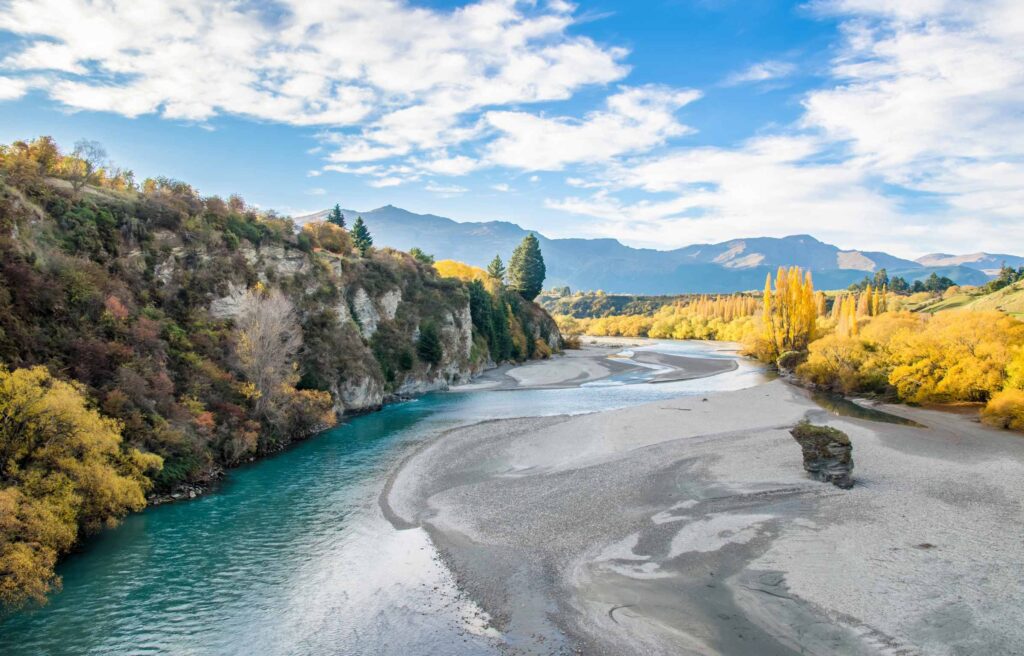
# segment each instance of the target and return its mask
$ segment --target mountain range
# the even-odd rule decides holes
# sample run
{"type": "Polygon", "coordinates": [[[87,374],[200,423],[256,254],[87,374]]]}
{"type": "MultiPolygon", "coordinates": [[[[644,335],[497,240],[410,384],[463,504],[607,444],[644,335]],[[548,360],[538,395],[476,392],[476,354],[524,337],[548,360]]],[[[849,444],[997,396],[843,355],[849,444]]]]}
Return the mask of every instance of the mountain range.
{"type": "MultiPolygon", "coordinates": [[[[841,249],[805,234],[776,238],[761,237],[737,239],[715,244],[696,244],[672,250],[660,250],[629,247],[614,239],[549,238],[537,232],[547,267],[546,287],[567,285],[573,289],[641,294],[718,293],[757,289],[764,285],[765,275],[780,266],[799,266],[813,272],[818,289],[843,288],[881,268],[910,281],[926,278],[933,272],[962,284],[984,284],[1003,262],[1012,267],[1024,265],[1024,256],[979,253],[967,255],[931,254],[914,261],[879,252],[841,249]]],[[[440,259],[454,259],[483,268],[497,253],[507,262],[512,250],[530,231],[505,221],[461,222],[430,214],[418,214],[389,205],[369,211],[342,210],[349,224],[362,215],[377,245],[406,250],[416,246],[440,259]]],[[[326,218],[326,210],[294,219],[299,224],[326,218]]]]}

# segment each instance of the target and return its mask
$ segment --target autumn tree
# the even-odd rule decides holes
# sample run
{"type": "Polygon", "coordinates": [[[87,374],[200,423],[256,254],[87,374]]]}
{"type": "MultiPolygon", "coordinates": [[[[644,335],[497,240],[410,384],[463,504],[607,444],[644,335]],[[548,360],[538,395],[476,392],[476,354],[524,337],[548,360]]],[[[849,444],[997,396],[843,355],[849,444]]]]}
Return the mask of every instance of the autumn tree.
{"type": "Polygon", "coordinates": [[[107,153],[101,144],[95,141],[81,140],[76,143],[70,156],[66,158],[64,165],[64,175],[71,182],[73,190],[77,195],[84,186],[95,182],[107,158],[107,153]]]}
{"type": "MultiPolygon", "coordinates": [[[[258,437],[271,441],[281,438],[287,441],[333,425],[336,420],[330,393],[319,390],[298,390],[295,386],[300,378],[298,371],[298,355],[303,343],[301,330],[293,303],[277,289],[269,291],[259,284],[243,296],[239,315],[236,320],[235,333],[237,366],[247,381],[242,391],[252,402],[257,415],[271,432],[258,437]]],[[[250,433],[247,439],[227,445],[235,462],[255,451],[259,444],[250,433]]]]}
{"type": "Polygon", "coordinates": [[[302,343],[301,331],[292,302],[278,290],[267,290],[260,285],[246,293],[241,302],[241,310],[236,322],[236,354],[239,368],[252,387],[250,394],[259,413],[264,414],[271,410],[285,388],[293,385],[296,381],[295,360],[302,343]]]}
{"type": "Polygon", "coordinates": [[[161,457],[122,446],[120,424],[90,409],[80,386],[52,378],[44,366],[28,369],[0,370],[0,602],[13,607],[30,600],[44,602],[46,593],[60,584],[53,568],[58,556],[69,551],[81,533],[92,532],[114,524],[129,511],[143,509],[150,482],[146,475],[160,469],[161,457]]]}
{"type": "Polygon", "coordinates": [[[348,231],[331,222],[316,221],[308,223],[303,226],[302,234],[308,236],[312,245],[337,254],[350,254],[353,249],[353,240],[348,231]]]}
{"type": "Polygon", "coordinates": [[[433,264],[438,274],[443,277],[454,278],[468,282],[475,280],[486,282],[488,278],[488,274],[483,269],[454,260],[441,260],[433,264]]]}
{"type": "Polygon", "coordinates": [[[546,269],[538,240],[535,235],[531,233],[524,238],[514,251],[510,261],[508,272],[510,287],[528,301],[532,301],[541,292],[546,274],[546,269]]]}
{"type": "Polygon", "coordinates": [[[358,216],[352,228],[351,233],[355,247],[359,250],[361,255],[365,256],[369,250],[373,245],[373,239],[361,216],[358,216]]]}
{"type": "Polygon", "coordinates": [[[903,400],[918,403],[960,401],[984,401],[1004,388],[1007,378],[1007,363],[1012,361],[1014,349],[1024,343],[1024,324],[999,312],[938,312],[918,330],[906,330],[895,333],[888,346],[891,355],[893,368],[889,380],[903,400]]]}
{"type": "Polygon", "coordinates": [[[812,279],[810,272],[803,273],[799,267],[786,268],[780,267],[777,272],[773,291],[771,275],[767,275],[763,296],[762,319],[762,331],[759,349],[761,357],[773,361],[785,351],[803,351],[815,336],[817,309],[812,279]]]}

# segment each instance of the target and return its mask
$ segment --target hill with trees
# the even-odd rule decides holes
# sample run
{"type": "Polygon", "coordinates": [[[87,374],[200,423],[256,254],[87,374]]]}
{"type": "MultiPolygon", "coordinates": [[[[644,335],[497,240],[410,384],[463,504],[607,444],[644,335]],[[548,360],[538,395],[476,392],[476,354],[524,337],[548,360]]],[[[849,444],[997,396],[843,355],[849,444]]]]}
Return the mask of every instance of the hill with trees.
{"type": "Polygon", "coordinates": [[[355,221],[351,234],[340,220],[306,223],[299,232],[291,220],[250,206],[241,198],[204,197],[186,183],[161,177],[136,183],[133,173],[110,167],[96,144],[64,154],[50,138],[0,147],[0,576],[0,600],[9,604],[41,598],[57,584],[53,563],[83,536],[146,504],[146,497],[192,497],[227,468],[269,453],[332,425],[345,413],[371,410],[388,401],[448,386],[500,361],[544,357],[561,346],[557,327],[544,311],[500,282],[489,290],[437,273],[425,252],[414,255],[374,245],[372,221],[355,221]]]}

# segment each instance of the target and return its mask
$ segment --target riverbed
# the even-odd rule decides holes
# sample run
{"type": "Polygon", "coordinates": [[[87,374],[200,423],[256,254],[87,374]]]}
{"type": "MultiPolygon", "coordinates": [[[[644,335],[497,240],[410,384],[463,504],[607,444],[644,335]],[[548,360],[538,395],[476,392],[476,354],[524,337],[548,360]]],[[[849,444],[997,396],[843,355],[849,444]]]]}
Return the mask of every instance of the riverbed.
{"type": "Polygon", "coordinates": [[[552,361],[500,368],[467,385],[364,415],[269,459],[232,471],[219,489],[194,501],[154,507],[91,539],[59,568],[65,587],[44,607],[0,619],[0,654],[276,654],[331,655],[649,654],[696,655],[886,654],[898,655],[1024,654],[1024,539],[1024,441],[1019,434],[986,428],[971,417],[903,406],[873,406],[810,394],[764,372],[725,343],[605,340],[552,361]],[[845,491],[808,478],[789,428],[804,418],[848,433],[854,445],[854,488],[845,491]]]}
{"type": "Polygon", "coordinates": [[[0,619],[0,653],[12,656],[23,654],[478,654],[499,653],[506,641],[489,615],[458,585],[423,527],[400,530],[385,518],[379,499],[389,476],[409,454],[447,430],[490,420],[599,412],[662,400],[758,386],[766,380],[759,368],[738,358],[726,345],[692,342],[603,348],[570,379],[541,373],[544,384],[531,380],[532,372],[518,372],[519,382],[433,394],[359,417],[276,456],[231,471],[219,489],[195,500],[155,507],[127,518],[119,527],[93,537],[59,566],[64,588],[44,607],[0,619]],[[690,358],[698,370],[673,377],[679,364],[690,358]]]}

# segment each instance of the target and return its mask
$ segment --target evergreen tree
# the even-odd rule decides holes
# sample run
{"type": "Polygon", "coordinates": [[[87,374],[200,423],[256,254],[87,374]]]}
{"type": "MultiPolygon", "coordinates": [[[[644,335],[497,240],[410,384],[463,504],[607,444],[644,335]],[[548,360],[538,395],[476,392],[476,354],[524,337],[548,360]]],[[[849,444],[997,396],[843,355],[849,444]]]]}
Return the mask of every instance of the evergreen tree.
{"type": "Polygon", "coordinates": [[[340,205],[336,204],[328,213],[327,221],[341,228],[346,228],[345,218],[341,211],[340,205]]]}
{"type": "Polygon", "coordinates": [[[886,268],[881,268],[875,272],[872,282],[872,286],[876,289],[879,289],[890,284],[890,280],[888,276],[886,268]]]}
{"type": "Polygon", "coordinates": [[[537,238],[531,233],[516,247],[511,258],[508,272],[511,288],[519,293],[524,299],[531,301],[541,292],[546,273],[546,269],[537,238]]]}
{"type": "Polygon", "coordinates": [[[490,277],[498,281],[504,281],[506,270],[502,260],[501,260],[500,255],[496,254],[494,258],[487,267],[487,272],[490,277]]]}
{"type": "Polygon", "coordinates": [[[426,265],[432,265],[435,263],[435,259],[433,255],[428,254],[416,246],[410,249],[409,254],[418,261],[426,265]]]}
{"type": "Polygon", "coordinates": [[[435,325],[431,323],[426,323],[421,328],[420,335],[417,344],[417,354],[421,360],[430,364],[435,365],[439,363],[443,356],[443,349],[437,329],[435,325]]]}
{"type": "Polygon", "coordinates": [[[365,256],[368,250],[372,247],[373,243],[372,237],[361,216],[358,216],[351,230],[354,246],[359,250],[361,254],[365,256]]]}

